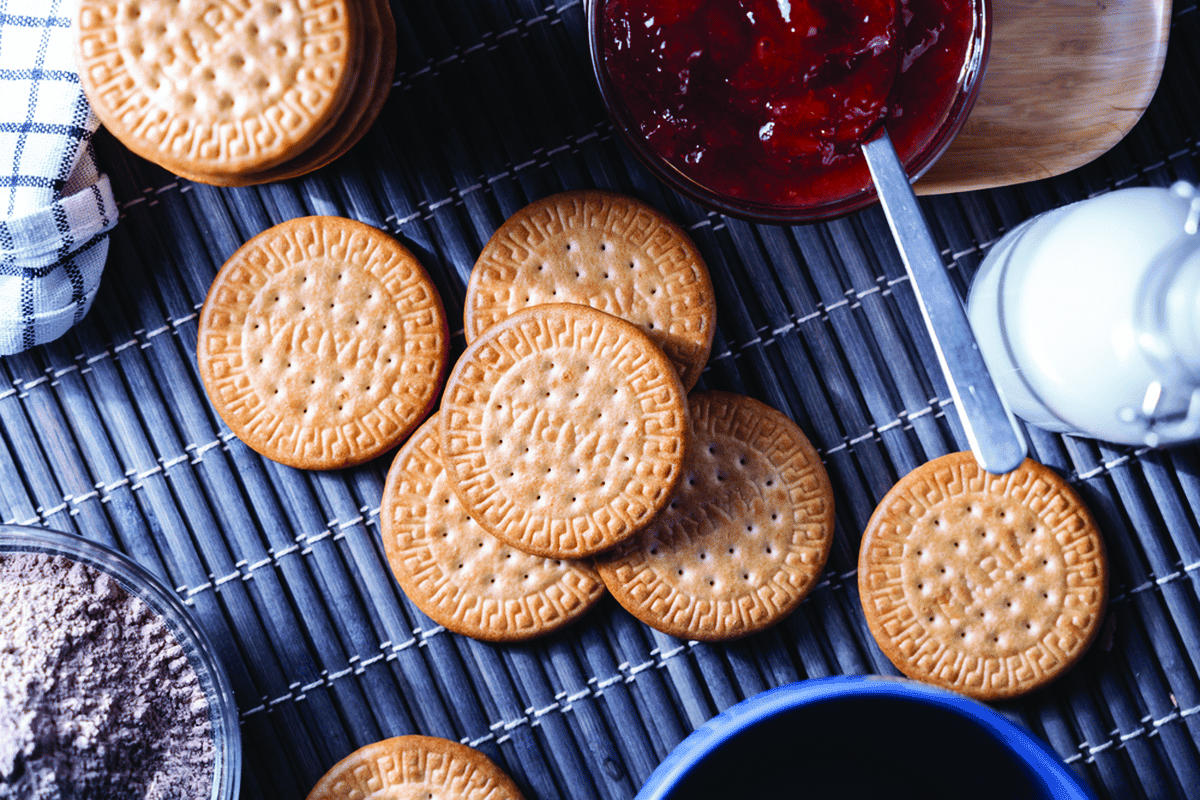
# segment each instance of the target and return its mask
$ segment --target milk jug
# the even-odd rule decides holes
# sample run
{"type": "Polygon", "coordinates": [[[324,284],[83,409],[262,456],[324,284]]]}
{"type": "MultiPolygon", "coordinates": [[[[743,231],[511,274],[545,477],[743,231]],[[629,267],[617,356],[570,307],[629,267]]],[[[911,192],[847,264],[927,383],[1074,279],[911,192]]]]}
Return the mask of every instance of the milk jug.
{"type": "Polygon", "coordinates": [[[967,303],[969,319],[992,376],[1014,413],[1036,427],[1123,444],[1157,446],[1200,440],[1200,196],[1192,185],[1180,183],[1167,188],[1127,188],[1078,202],[1037,216],[1007,233],[991,249],[973,280],[967,303]]]}

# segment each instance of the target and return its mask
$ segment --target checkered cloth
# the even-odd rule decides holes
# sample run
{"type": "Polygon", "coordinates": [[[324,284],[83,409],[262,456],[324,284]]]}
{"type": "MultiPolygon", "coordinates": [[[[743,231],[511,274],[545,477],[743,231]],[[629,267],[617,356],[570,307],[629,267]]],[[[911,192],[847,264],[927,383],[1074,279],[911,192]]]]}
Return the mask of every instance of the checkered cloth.
{"type": "Polygon", "coordinates": [[[107,177],[98,174],[90,138],[99,125],[82,91],[75,65],[71,22],[79,0],[0,0],[0,354],[11,354],[60,337],[86,314],[96,293],[108,250],[108,232],[117,222],[118,212],[107,177]]]}

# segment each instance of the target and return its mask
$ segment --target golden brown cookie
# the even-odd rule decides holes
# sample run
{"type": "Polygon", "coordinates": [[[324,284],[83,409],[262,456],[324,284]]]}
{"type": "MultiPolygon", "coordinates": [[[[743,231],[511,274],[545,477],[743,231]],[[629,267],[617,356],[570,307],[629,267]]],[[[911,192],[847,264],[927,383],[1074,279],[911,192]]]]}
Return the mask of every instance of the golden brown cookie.
{"type": "Polygon", "coordinates": [[[628,322],[582,305],[549,304],[523,309],[485,332],[468,347],[448,377],[440,415],[441,452],[453,489],[469,514],[493,535],[525,552],[550,558],[580,558],[618,544],[648,523],[668,500],[681,474],[689,420],[683,388],[671,362],[644,333],[628,322]]]}
{"type": "Polygon", "coordinates": [[[640,534],[595,559],[602,578],[620,604],[645,624],[679,638],[712,641],[733,639],[766,629],[792,612],[816,584],[830,552],[834,527],[832,488],[818,453],[794,422],[778,411],[751,398],[722,392],[695,392],[689,397],[692,437],[681,484],[665,510],[640,534]]]}
{"type": "Polygon", "coordinates": [[[430,412],[441,386],[448,353],[446,319],[437,289],[415,257],[390,235],[363,223],[336,217],[304,217],[279,224],[253,238],[229,258],[214,280],[200,314],[197,349],[200,374],[212,404],[231,430],[254,450],[281,463],[304,469],[331,469],[364,462],[398,445],[430,412]]]}
{"type": "Polygon", "coordinates": [[[394,76],[396,59],[396,27],[387,0],[363,0],[361,7],[363,19],[363,65],[349,101],[336,125],[303,152],[267,170],[237,174],[215,175],[189,169],[176,169],[175,174],[193,181],[218,186],[247,186],[299,177],[329,164],[342,156],[358,143],[376,121],[389,95],[394,76]]]}
{"type": "Polygon", "coordinates": [[[333,766],[317,783],[307,796],[307,800],[522,800],[522,795],[513,781],[493,762],[478,750],[446,739],[419,735],[405,735],[391,738],[359,748],[333,766]]]}
{"type": "Polygon", "coordinates": [[[405,594],[429,617],[452,632],[489,641],[524,641],[556,631],[586,613],[604,595],[604,586],[592,565],[585,561],[568,561],[532,556],[501,542],[483,529],[467,515],[448,484],[440,454],[435,413],[402,446],[389,470],[381,503],[380,518],[383,543],[392,571],[405,594]]]}
{"type": "Polygon", "coordinates": [[[999,700],[1025,694],[1057,678],[1080,659],[1098,633],[1106,607],[1108,570],[1103,539],[1089,511],[1073,490],[1053,471],[1028,459],[1013,472],[998,476],[983,472],[969,451],[937,458],[906,475],[887,493],[871,517],[860,547],[858,578],[861,601],[870,630],[887,657],[907,676],[985,700],[999,700]]]}
{"type": "Polygon", "coordinates": [[[187,0],[152,2],[145,0],[81,0],[77,21],[77,55],[81,84],[99,120],[130,150],[165,167],[215,175],[263,171],[304,151],[335,124],[349,99],[362,61],[360,9],[355,0],[276,0],[248,5],[187,0]]]}
{"type": "Polygon", "coordinates": [[[557,194],[529,204],[507,220],[484,246],[469,279],[464,312],[465,334],[468,342],[519,309],[543,303],[575,303],[587,305],[632,322],[650,336],[676,365],[686,389],[693,388],[709,357],[716,325],[714,292],[704,260],[688,235],[667,217],[639,200],[608,191],[582,190],[557,194]]]}

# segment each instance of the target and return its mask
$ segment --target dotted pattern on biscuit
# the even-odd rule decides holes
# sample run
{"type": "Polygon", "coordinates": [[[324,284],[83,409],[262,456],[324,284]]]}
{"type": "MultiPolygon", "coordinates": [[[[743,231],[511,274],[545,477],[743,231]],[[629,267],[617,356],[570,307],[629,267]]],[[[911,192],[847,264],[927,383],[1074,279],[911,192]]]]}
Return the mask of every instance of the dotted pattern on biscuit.
{"type": "Polygon", "coordinates": [[[387,739],[361,747],[334,765],[317,783],[307,796],[307,800],[397,800],[522,800],[522,795],[516,785],[498,766],[479,751],[457,742],[430,736],[406,735],[387,739]]]}
{"type": "Polygon", "coordinates": [[[884,499],[870,521],[860,549],[859,576],[860,595],[870,629],[886,654],[905,674],[983,699],[999,699],[1020,695],[1053,680],[1080,658],[1099,630],[1107,600],[1107,564],[1102,537],[1080,498],[1052,471],[1029,460],[1011,473],[995,477],[981,470],[970,453],[957,453],[932,461],[902,479],[884,499]]]}
{"type": "Polygon", "coordinates": [[[355,49],[356,24],[347,0],[277,0],[245,6],[199,0],[82,0],[78,16],[77,56],[82,84],[95,112],[116,137],[140,155],[160,163],[214,173],[237,172],[266,168],[287,158],[320,135],[344,105],[358,56],[355,49]]]}
{"type": "Polygon", "coordinates": [[[364,224],[340,218],[308,217],[282,223],[253,238],[228,260],[215,279],[202,309],[197,352],[204,385],[214,406],[236,435],[257,451],[279,462],[307,469],[328,469],[362,462],[397,444],[426,417],[440,388],[449,348],[444,312],[435,287],[414,256],[388,235],[364,224]]]}
{"type": "Polygon", "coordinates": [[[683,479],[667,508],[643,533],[597,558],[598,570],[615,598],[638,619],[672,636],[709,641],[726,640],[757,632],[781,620],[798,605],[818,581],[831,549],[834,525],[832,488],[818,454],[797,426],[783,414],[751,398],[720,392],[697,392],[689,397],[693,434],[683,479]]]}
{"type": "Polygon", "coordinates": [[[604,585],[589,562],[553,560],[532,556],[501,542],[474,522],[464,510],[448,484],[440,454],[436,413],[412,435],[396,456],[386,482],[380,512],[382,534],[387,556],[402,590],[426,614],[449,630],[476,638],[497,641],[524,640],[547,634],[577,619],[604,595],[604,585]]]}
{"type": "Polygon", "coordinates": [[[470,277],[465,305],[465,333],[469,341],[519,309],[543,303],[577,303],[599,309],[638,325],[675,364],[687,390],[695,385],[709,357],[715,328],[715,297],[705,262],[689,237],[663,214],[633,198],[602,191],[577,191],[555,195],[533,203],[514,214],[495,233],[483,249],[470,277]]]}
{"type": "Polygon", "coordinates": [[[670,361],[633,324],[581,305],[549,304],[522,310],[492,328],[468,347],[448,379],[440,417],[442,455],[455,491],[470,515],[494,535],[528,553],[554,558],[584,557],[611,547],[648,523],[669,498],[679,477],[686,446],[688,419],[683,389],[670,361]]]}

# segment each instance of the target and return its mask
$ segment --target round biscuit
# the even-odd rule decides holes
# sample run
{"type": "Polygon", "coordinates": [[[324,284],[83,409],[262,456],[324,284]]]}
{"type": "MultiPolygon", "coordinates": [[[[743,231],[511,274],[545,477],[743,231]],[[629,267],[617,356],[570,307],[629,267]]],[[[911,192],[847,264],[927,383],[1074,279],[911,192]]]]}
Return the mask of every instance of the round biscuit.
{"type": "Polygon", "coordinates": [[[76,54],[82,86],[97,117],[128,149],[169,169],[216,175],[261,171],[303,152],[336,123],[350,96],[362,60],[360,6],[352,0],[277,0],[245,6],[192,0],[158,3],[141,0],[81,0],[77,18],[76,54]]]}
{"type": "Polygon", "coordinates": [[[217,273],[200,313],[197,354],[200,376],[214,408],[238,438],[264,456],[287,465],[307,469],[330,469],[359,464],[390,450],[416,428],[432,408],[441,387],[449,350],[446,317],[436,288],[416,258],[391,236],[369,225],[348,219],[316,216],[289,220],[258,234],[235,252],[217,273]]]}
{"type": "Polygon", "coordinates": [[[684,390],[672,364],[655,344],[633,324],[583,305],[548,304],[523,309],[494,326],[469,345],[448,378],[440,415],[441,452],[453,489],[468,513],[494,536],[528,553],[549,558],[583,558],[615,545],[647,524],[667,501],[679,478],[686,447],[688,420],[684,390]]]}
{"type": "Polygon", "coordinates": [[[367,0],[363,3],[364,51],[363,68],[346,107],[336,125],[306,150],[289,160],[263,171],[221,175],[213,175],[194,170],[177,168],[174,173],[191,181],[225,187],[241,187],[296,178],[326,166],[342,156],[358,143],[376,121],[389,95],[394,77],[397,52],[395,23],[386,0],[367,0]]]}
{"type": "Polygon", "coordinates": [[[469,279],[464,310],[464,330],[468,342],[519,309],[543,303],[575,303],[591,306],[633,323],[650,336],[675,364],[687,391],[695,385],[708,360],[716,327],[716,308],[713,287],[705,262],[690,237],[668,217],[637,199],[608,191],[579,189],[550,196],[523,207],[498,228],[480,253],[469,279]]]}
{"type": "Polygon", "coordinates": [[[786,415],[752,398],[721,391],[693,392],[689,399],[692,430],[690,447],[679,488],[661,515],[640,534],[595,559],[608,590],[624,608],[647,625],[670,635],[689,640],[722,641],[756,633],[784,619],[808,595],[822,573],[832,545],[835,519],[832,489],[819,455],[800,429],[786,415]]]}
{"type": "Polygon", "coordinates": [[[522,800],[522,794],[510,777],[482,752],[463,744],[442,738],[420,735],[403,735],[365,745],[339,761],[316,783],[306,800],[522,800]]]}
{"type": "Polygon", "coordinates": [[[1108,568],[1103,538],[1086,506],[1068,484],[1049,468],[1028,459],[1010,473],[993,476],[980,468],[970,451],[938,457],[907,474],[885,495],[870,519],[860,547],[858,574],[860,598],[870,631],[885,654],[904,675],[984,700],[1008,699],[1033,691],[1060,676],[1080,659],[1099,632],[1106,608],[1108,568]]]}
{"type": "Polygon", "coordinates": [[[388,473],[381,502],[380,523],[385,552],[397,582],[413,603],[433,620],[452,632],[488,641],[524,641],[553,632],[582,616],[604,595],[604,586],[592,565],[586,561],[549,559],[529,555],[494,538],[468,516],[449,486],[441,458],[436,412],[401,447],[388,473]]]}

